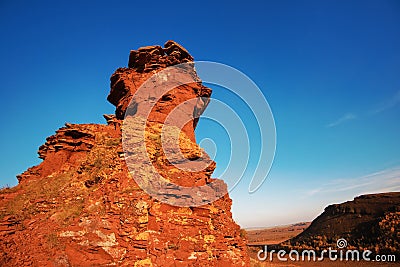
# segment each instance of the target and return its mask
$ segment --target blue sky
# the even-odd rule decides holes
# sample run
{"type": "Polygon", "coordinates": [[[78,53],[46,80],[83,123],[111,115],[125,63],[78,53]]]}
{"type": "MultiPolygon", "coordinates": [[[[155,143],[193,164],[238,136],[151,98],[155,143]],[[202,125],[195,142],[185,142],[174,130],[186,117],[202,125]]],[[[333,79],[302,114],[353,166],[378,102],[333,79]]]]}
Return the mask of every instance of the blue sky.
{"type": "MultiPolygon", "coordinates": [[[[275,160],[269,176],[261,188],[254,195],[247,192],[250,177],[245,177],[232,192],[234,217],[244,227],[264,226],[310,220],[319,214],[327,204],[344,201],[362,193],[400,190],[400,36],[400,5],[398,1],[217,1],[181,2],[109,1],[6,1],[0,1],[0,30],[2,34],[0,45],[1,110],[0,153],[0,186],[16,184],[15,175],[40,162],[36,153],[39,146],[65,122],[84,123],[104,123],[102,114],[113,113],[114,107],[105,100],[109,90],[109,77],[117,67],[126,66],[130,50],[146,45],[161,44],[170,39],[177,41],[187,48],[196,60],[209,60],[223,63],[238,69],[250,77],[263,92],[273,112],[277,133],[277,147],[275,160]]],[[[214,140],[218,150],[216,175],[221,172],[224,165],[226,142],[223,134],[214,140]]],[[[197,130],[199,140],[208,136],[207,123],[202,122],[197,130]]],[[[223,100],[230,97],[222,90],[214,87],[214,97],[223,100]]]]}

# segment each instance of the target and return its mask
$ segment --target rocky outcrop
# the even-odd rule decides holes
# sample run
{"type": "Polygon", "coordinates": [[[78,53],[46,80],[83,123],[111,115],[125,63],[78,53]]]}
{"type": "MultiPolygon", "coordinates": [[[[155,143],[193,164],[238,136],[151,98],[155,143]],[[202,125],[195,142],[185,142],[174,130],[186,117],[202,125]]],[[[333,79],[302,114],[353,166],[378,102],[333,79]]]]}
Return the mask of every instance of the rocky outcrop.
{"type": "Polygon", "coordinates": [[[336,248],[336,241],[342,238],[346,239],[348,244],[347,249],[368,249],[376,253],[387,253],[391,254],[400,252],[400,192],[395,192],[391,193],[371,194],[357,197],[352,201],[328,206],[322,214],[316,218],[306,230],[295,238],[291,239],[289,243],[291,248],[308,249],[315,249],[320,250],[330,248],[336,248]]]}
{"type": "MultiPolygon", "coordinates": [[[[151,77],[154,73],[167,67],[179,64],[189,63],[194,60],[185,49],[175,42],[169,41],[165,43],[164,48],[160,46],[148,46],[131,51],[128,64],[129,68],[119,68],[111,77],[111,91],[107,98],[110,102],[116,106],[116,118],[123,119],[126,111],[134,95],[142,84],[151,77]]],[[[193,114],[193,119],[192,123],[188,123],[182,130],[194,141],[194,131],[199,117],[208,104],[208,100],[211,95],[211,89],[204,86],[193,69],[191,73],[195,82],[180,86],[163,95],[161,100],[157,104],[148,120],[156,122],[163,123],[167,116],[172,110],[185,101],[192,99],[199,98],[196,102],[196,107],[188,107],[187,112],[193,114]]],[[[146,105],[147,99],[138,99],[136,105],[146,105]]]]}
{"type": "MultiPolygon", "coordinates": [[[[116,106],[116,115],[104,115],[108,125],[86,124],[67,124],[46,140],[45,144],[39,148],[39,155],[43,162],[18,176],[19,183],[16,187],[0,190],[0,266],[177,266],[249,266],[249,259],[246,251],[245,238],[241,233],[240,228],[232,219],[230,200],[224,182],[210,177],[215,165],[195,142],[194,131],[198,117],[207,105],[211,90],[202,85],[193,68],[191,72],[196,81],[171,90],[157,102],[147,118],[141,117],[141,110],[148,104],[142,99],[133,99],[136,91],[150,76],[170,66],[193,61],[189,53],[174,41],[168,41],[163,48],[159,46],[144,47],[130,53],[128,68],[119,68],[111,77],[111,90],[108,100],[116,106]],[[135,147],[136,139],[144,136],[151,165],[161,173],[163,177],[172,183],[184,186],[215,184],[218,190],[223,193],[221,198],[213,202],[198,206],[176,206],[165,203],[150,196],[139,187],[126,163],[128,158],[134,158],[135,175],[151,178],[147,170],[151,166],[133,152],[125,153],[121,140],[125,114],[132,99],[138,110],[127,118],[133,133],[142,133],[133,136],[131,145],[135,147]],[[162,150],[161,133],[165,120],[174,107],[195,97],[197,101],[186,106],[183,111],[191,115],[191,120],[178,131],[180,150],[184,157],[194,162],[201,161],[207,163],[207,167],[193,174],[177,168],[162,150]],[[138,125],[146,119],[145,133],[138,125]]],[[[173,131],[177,131],[176,127],[168,125],[173,131]]]]}

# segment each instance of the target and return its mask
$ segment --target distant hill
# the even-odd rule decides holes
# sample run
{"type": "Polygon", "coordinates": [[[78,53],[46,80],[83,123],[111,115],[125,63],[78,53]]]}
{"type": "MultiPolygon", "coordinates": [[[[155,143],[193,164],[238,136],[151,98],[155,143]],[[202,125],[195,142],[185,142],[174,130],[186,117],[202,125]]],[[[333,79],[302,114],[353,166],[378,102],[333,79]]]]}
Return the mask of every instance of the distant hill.
{"type": "Polygon", "coordinates": [[[348,201],[341,204],[336,204],[328,206],[322,214],[315,219],[307,229],[283,245],[299,249],[312,249],[321,250],[329,247],[336,248],[336,241],[341,238],[347,239],[347,249],[368,249],[376,253],[385,253],[400,254],[400,192],[392,192],[390,193],[372,194],[364,195],[357,197],[352,201],[348,201]]]}
{"type": "Polygon", "coordinates": [[[310,224],[310,222],[299,222],[301,223],[271,227],[262,228],[246,229],[247,236],[248,240],[248,246],[267,245],[278,244],[298,235],[306,229],[310,224]]]}

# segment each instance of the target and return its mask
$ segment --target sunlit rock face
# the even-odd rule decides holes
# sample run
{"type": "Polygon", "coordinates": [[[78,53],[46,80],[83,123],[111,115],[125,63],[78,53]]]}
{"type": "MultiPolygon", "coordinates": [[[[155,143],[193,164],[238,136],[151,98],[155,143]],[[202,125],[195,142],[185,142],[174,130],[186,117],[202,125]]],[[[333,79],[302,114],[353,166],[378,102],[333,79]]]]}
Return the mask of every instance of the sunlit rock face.
{"type": "MultiPolygon", "coordinates": [[[[198,118],[206,107],[212,90],[203,86],[194,69],[189,70],[194,82],[173,89],[159,99],[146,117],[142,116],[148,102],[143,98],[135,98],[136,93],[143,83],[156,73],[174,65],[193,62],[192,56],[181,45],[169,40],[164,46],[148,46],[130,52],[128,68],[119,68],[111,77],[111,89],[108,100],[117,107],[114,115],[104,115],[108,124],[65,124],[39,148],[39,157],[44,161],[18,176],[19,184],[13,188],[7,188],[0,191],[0,266],[7,266],[250,266],[245,245],[246,241],[237,224],[233,221],[230,209],[232,202],[227,193],[225,182],[210,177],[216,165],[196,143],[194,132],[198,118]],[[149,171],[152,167],[165,179],[179,186],[203,186],[213,183],[215,192],[222,193],[220,198],[213,202],[198,206],[170,205],[147,194],[132,176],[132,168],[136,170],[135,175],[146,178],[150,185],[153,181],[149,171]],[[204,163],[206,167],[193,173],[177,168],[172,161],[181,159],[168,157],[162,147],[161,133],[164,126],[170,132],[178,136],[180,153],[190,161],[204,163]],[[169,115],[179,104],[192,99],[181,111],[188,117],[187,122],[179,127],[163,124],[169,115]],[[135,144],[143,137],[145,141],[148,159],[134,154],[135,144]],[[127,154],[121,141],[124,126],[128,127],[132,136],[125,146],[133,146],[127,154]],[[133,103],[136,107],[131,114],[124,119],[133,103]],[[128,169],[126,156],[134,159],[128,169]],[[144,132],[140,126],[144,122],[146,126],[144,132]]],[[[189,201],[197,196],[188,195],[185,201],[189,201]]],[[[148,95],[150,99],[155,92],[149,90],[148,95]]]]}

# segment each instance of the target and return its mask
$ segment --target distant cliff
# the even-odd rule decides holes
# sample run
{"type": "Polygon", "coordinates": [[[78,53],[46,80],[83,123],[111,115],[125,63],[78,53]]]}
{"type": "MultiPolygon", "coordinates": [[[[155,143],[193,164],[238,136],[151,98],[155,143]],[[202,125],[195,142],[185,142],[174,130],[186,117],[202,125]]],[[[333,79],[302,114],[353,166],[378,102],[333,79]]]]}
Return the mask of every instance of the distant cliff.
{"type": "Polygon", "coordinates": [[[341,238],[347,239],[347,249],[368,249],[376,253],[385,253],[400,254],[400,192],[391,192],[393,193],[370,194],[357,197],[352,201],[328,206],[322,214],[316,218],[306,230],[296,237],[289,241],[290,247],[294,248],[307,249],[311,248],[321,250],[329,247],[336,248],[336,241],[341,238]]]}

